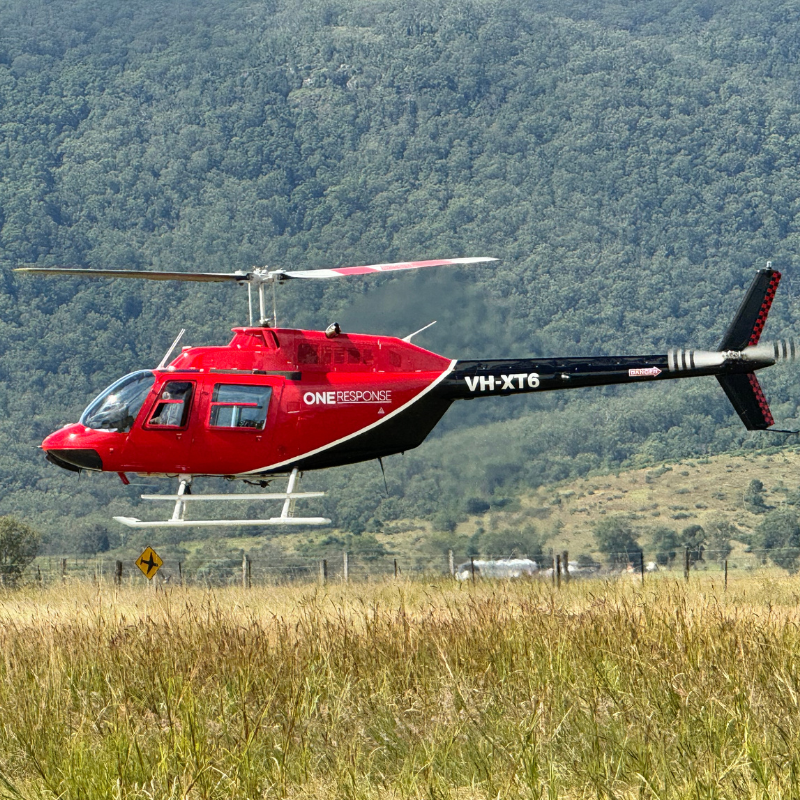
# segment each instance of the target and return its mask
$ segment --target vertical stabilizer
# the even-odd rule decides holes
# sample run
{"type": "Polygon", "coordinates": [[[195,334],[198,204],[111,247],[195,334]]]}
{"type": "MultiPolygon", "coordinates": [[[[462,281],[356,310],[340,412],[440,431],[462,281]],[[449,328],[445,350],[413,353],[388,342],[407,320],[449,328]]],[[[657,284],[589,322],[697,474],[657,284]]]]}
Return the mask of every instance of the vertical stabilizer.
{"type": "Polygon", "coordinates": [[[722,339],[718,349],[722,351],[741,351],[746,347],[758,344],[762,332],[770,309],[781,278],[781,273],[768,267],[767,269],[759,270],[732,322],[722,339]]]}
{"type": "MultiPolygon", "coordinates": [[[[759,270],[719,346],[720,351],[740,351],[758,344],[782,274],[768,265],[767,269],[759,270]]],[[[774,421],[766,398],[754,372],[740,374],[718,375],[718,380],[737,413],[748,430],[764,430],[773,425],[774,421]]],[[[776,346],[774,358],[778,359],[778,350],[776,346]]]]}
{"type": "Polygon", "coordinates": [[[737,413],[748,430],[764,430],[774,425],[774,420],[762,389],[754,373],[746,373],[742,374],[720,375],[716,377],[737,413]]]}

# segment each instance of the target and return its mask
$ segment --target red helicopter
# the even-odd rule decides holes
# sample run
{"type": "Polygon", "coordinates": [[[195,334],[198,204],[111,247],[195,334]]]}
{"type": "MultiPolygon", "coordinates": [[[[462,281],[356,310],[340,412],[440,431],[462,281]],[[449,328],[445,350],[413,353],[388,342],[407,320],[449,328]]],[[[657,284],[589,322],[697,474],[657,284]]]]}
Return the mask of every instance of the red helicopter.
{"type": "Polygon", "coordinates": [[[143,499],[175,502],[170,520],[146,521],[123,516],[114,519],[131,527],[223,525],[328,525],[328,518],[294,516],[295,500],[323,496],[321,492],[299,492],[301,472],[384,458],[419,446],[455,400],[625,383],[715,375],[748,430],[772,429],[774,421],[754,371],[797,356],[794,341],[758,344],[781,275],[770,266],[758,272],[717,351],[671,349],[666,355],[650,355],[454,361],[412,344],[413,333],[404,338],[344,333],[336,322],[323,332],[276,327],[275,285],[297,279],[323,280],[437,266],[489,262],[497,259],[478,257],[434,260],[304,271],[256,269],[232,273],[196,273],[24,267],[15,271],[39,274],[211,282],[235,282],[249,286],[250,325],[233,329],[234,338],[223,347],[186,347],[167,365],[183,330],[156,369],[139,370],[116,381],[91,402],[79,420],[46,437],[42,445],[49,461],[65,469],[116,472],[127,485],[127,473],[173,477],[180,481],[176,495],[142,495],[143,499]],[[266,519],[186,520],[186,504],[195,501],[257,500],[283,500],[281,516],[266,519]],[[233,494],[192,494],[192,481],[201,475],[242,479],[263,487],[275,476],[288,476],[287,491],[279,493],[233,494]],[[253,325],[252,286],[258,290],[260,322],[253,325]],[[266,287],[272,286],[273,316],[267,320],[266,287]]]}

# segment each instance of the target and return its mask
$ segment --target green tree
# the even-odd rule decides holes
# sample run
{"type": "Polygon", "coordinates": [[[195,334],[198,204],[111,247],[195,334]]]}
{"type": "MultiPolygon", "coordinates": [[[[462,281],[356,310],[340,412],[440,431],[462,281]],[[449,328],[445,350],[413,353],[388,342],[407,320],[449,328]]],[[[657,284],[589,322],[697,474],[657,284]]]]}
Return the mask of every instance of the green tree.
{"type": "Polygon", "coordinates": [[[10,516],[0,517],[0,574],[4,582],[15,583],[27,567],[35,558],[38,552],[41,538],[39,533],[30,526],[10,516]]]}
{"type": "Polygon", "coordinates": [[[688,550],[689,560],[690,566],[703,560],[703,554],[705,550],[706,532],[702,526],[696,524],[685,527],[681,533],[680,540],[682,546],[688,550]]]}
{"type": "Polygon", "coordinates": [[[768,551],[768,555],[775,564],[793,573],[798,572],[798,562],[800,558],[800,526],[797,513],[790,509],[778,509],[768,512],[756,529],[754,537],[754,543],[758,548],[762,548],[768,551]]]}
{"type": "Polygon", "coordinates": [[[769,507],[766,503],[764,497],[765,490],[762,482],[757,479],[752,479],[744,494],[743,501],[746,509],[755,514],[763,514],[769,512],[769,507]]]}
{"type": "Polygon", "coordinates": [[[643,558],[643,553],[631,524],[625,517],[617,516],[604,518],[595,524],[594,533],[597,549],[607,557],[610,566],[614,568],[621,568],[630,563],[639,566],[643,558]]]}
{"type": "Polygon", "coordinates": [[[519,529],[513,529],[509,528],[496,531],[485,532],[479,538],[477,544],[480,554],[484,555],[502,557],[515,557],[526,556],[535,557],[541,555],[544,550],[544,539],[530,523],[519,529]]]}
{"type": "Polygon", "coordinates": [[[119,542],[119,537],[113,533],[110,534],[106,526],[96,523],[91,525],[76,536],[76,552],[95,556],[99,553],[106,552],[119,542]]]}
{"type": "Polygon", "coordinates": [[[652,531],[651,538],[652,546],[655,552],[655,558],[657,563],[661,566],[669,566],[674,560],[680,547],[680,541],[676,531],[665,526],[658,526],[652,531]]]}
{"type": "Polygon", "coordinates": [[[732,523],[723,519],[715,519],[706,524],[706,538],[707,552],[710,553],[713,559],[721,564],[726,560],[732,551],[733,547],[730,540],[737,538],[740,534],[738,528],[732,523]]]}

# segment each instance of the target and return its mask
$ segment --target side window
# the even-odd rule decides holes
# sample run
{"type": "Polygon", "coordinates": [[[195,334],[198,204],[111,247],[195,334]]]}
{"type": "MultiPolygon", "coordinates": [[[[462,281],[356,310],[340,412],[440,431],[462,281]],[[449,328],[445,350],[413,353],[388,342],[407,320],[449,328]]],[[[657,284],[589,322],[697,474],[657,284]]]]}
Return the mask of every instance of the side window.
{"type": "Polygon", "coordinates": [[[212,395],[209,425],[213,427],[230,428],[245,428],[261,430],[265,427],[268,407],[272,389],[268,386],[217,384],[212,395]]]}
{"type": "Polygon", "coordinates": [[[171,381],[164,384],[153,412],[148,422],[148,427],[168,427],[177,428],[185,426],[188,421],[194,387],[192,382],[171,381]]]}
{"type": "Polygon", "coordinates": [[[306,343],[300,343],[298,347],[298,353],[297,362],[301,365],[308,365],[319,364],[319,359],[318,350],[316,346],[306,343]]]}

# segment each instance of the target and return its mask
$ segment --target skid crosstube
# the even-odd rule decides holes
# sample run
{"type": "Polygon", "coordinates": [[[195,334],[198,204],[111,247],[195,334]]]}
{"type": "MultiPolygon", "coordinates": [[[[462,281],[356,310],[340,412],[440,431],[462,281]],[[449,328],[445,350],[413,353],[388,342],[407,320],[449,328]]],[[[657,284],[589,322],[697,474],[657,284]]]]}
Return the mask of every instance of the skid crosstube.
{"type": "Polygon", "coordinates": [[[331,523],[331,519],[320,517],[296,517],[294,513],[295,501],[325,496],[325,492],[298,492],[299,484],[302,473],[296,468],[291,471],[286,492],[277,493],[193,495],[191,490],[193,478],[190,474],[181,476],[177,495],[142,495],[142,499],[159,502],[159,501],[174,502],[173,516],[168,520],[144,521],[133,517],[115,516],[115,520],[129,527],[136,528],[244,526],[284,526],[327,525],[331,523]],[[253,500],[283,500],[283,508],[280,516],[263,519],[213,519],[193,520],[185,518],[187,505],[200,501],[231,502],[251,501],[253,500]]]}

